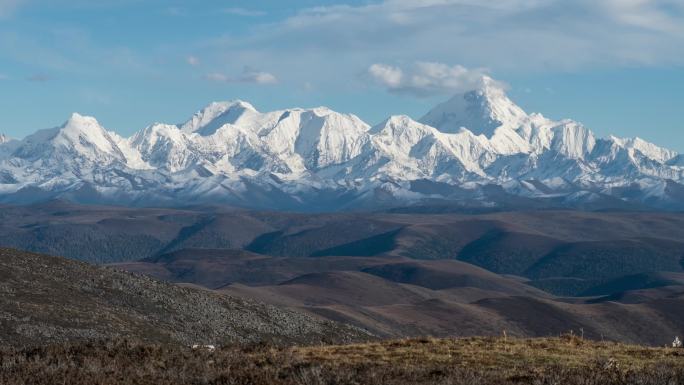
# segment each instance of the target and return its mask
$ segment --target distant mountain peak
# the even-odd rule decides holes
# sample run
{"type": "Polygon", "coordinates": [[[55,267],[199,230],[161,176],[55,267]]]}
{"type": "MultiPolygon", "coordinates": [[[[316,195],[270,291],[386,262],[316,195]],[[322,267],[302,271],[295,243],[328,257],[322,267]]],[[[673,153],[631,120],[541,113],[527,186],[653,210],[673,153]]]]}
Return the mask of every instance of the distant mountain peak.
{"type": "MultiPolygon", "coordinates": [[[[54,165],[62,169],[67,169],[72,166],[79,168],[86,165],[91,168],[118,162],[123,164],[127,163],[127,157],[118,145],[124,140],[114,133],[106,130],[94,117],[86,116],[74,112],[63,125],[54,128],[41,130],[19,141],[13,154],[18,157],[26,160],[37,161],[50,166],[54,165]]],[[[40,170],[48,173],[52,170],[40,170]]]]}
{"type": "Polygon", "coordinates": [[[416,123],[412,118],[406,115],[391,115],[382,122],[375,127],[383,127],[391,125],[412,125],[416,123]]]}
{"type": "Polygon", "coordinates": [[[250,103],[240,100],[233,101],[213,102],[194,114],[192,118],[179,127],[184,132],[190,133],[195,132],[205,136],[212,134],[223,125],[235,123],[244,113],[258,113],[255,107],[250,103]]]}
{"type": "Polygon", "coordinates": [[[91,141],[98,146],[110,141],[110,136],[116,136],[116,134],[108,132],[98,121],[97,119],[91,116],[82,115],[78,113],[73,113],[69,118],[57,131],[57,137],[61,136],[68,137],[72,140],[83,142],[85,140],[91,141]]]}
{"type": "Polygon", "coordinates": [[[206,107],[202,110],[205,114],[211,111],[219,112],[219,114],[223,114],[227,111],[233,110],[238,111],[246,111],[259,112],[252,104],[248,102],[243,100],[238,99],[231,101],[226,101],[212,102],[206,107]]]}
{"type": "Polygon", "coordinates": [[[659,162],[664,163],[674,158],[678,155],[677,152],[660,147],[652,143],[646,141],[639,137],[627,138],[621,138],[611,135],[609,139],[623,148],[636,150],[640,152],[644,155],[659,162]]]}
{"type": "Polygon", "coordinates": [[[326,107],[287,109],[261,113],[244,100],[211,103],[180,125],[154,123],[126,139],[104,129],[95,118],[74,113],[64,125],[39,132],[0,148],[0,174],[7,183],[1,186],[0,201],[29,200],[36,194],[21,194],[23,188],[39,189],[39,197],[84,199],[89,202],[127,204],[227,203],[233,205],[274,209],[330,210],[447,201],[495,207],[516,202],[526,204],[539,198],[543,205],[578,205],[602,202],[684,208],[678,191],[684,191],[684,161],[676,153],[640,139],[596,138],[591,130],[572,120],[554,121],[539,114],[528,114],[509,99],[503,86],[486,76],[478,89],[456,95],[416,121],[405,115],[391,116],[373,128],[354,115],[339,113],[326,107]]]}
{"type": "Polygon", "coordinates": [[[434,127],[443,132],[450,133],[459,132],[463,127],[478,135],[483,135],[491,139],[497,129],[501,127],[516,128],[529,118],[525,112],[508,98],[502,86],[494,80],[488,77],[484,77],[480,88],[456,95],[447,101],[438,105],[418,121],[434,127]]]}
{"type": "Polygon", "coordinates": [[[91,116],[82,115],[74,111],[70,116],[67,121],[63,124],[62,128],[70,129],[87,130],[94,129],[99,130],[103,129],[102,127],[96,118],[91,116]]]}
{"type": "Polygon", "coordinates": [[[96,120],[94,117],[83,115],[77,112],[72,112],[68,120],[72,120],[76,121],[81,120],[96,120]]]}

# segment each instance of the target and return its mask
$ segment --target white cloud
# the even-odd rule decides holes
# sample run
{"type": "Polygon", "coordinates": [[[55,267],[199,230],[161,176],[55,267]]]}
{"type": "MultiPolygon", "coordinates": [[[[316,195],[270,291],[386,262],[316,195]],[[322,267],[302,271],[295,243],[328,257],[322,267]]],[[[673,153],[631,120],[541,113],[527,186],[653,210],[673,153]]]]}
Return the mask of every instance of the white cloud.
{"type": "Polygon", "coordinates": [[[402,81],[403,77],[403,72],[400,68],[394,67],[384,64],[380,64],[376,63],[371,65],[368,70],[369,75],[378,83],[391,89],[401,86],[402,81]]]}
{"type": "Polygon", "coordinates": [[[186,62],[190,65],[195,67],[200,65],[201,63],[200,59],[198,57],[194,56],[191,55],[186,58],[186,62]]]}
{"type": "Polygon", "coordinates": [[[667,33],[670,32],[675,33],[682,32],[682,12],[684,12],[684,3],[676,0],[661,1],[647,0],[605,0],[597,2],[597,6],[602,8],[605,13],[612,16],[617,22],[639,28],[667,33]]]}
{"type": "Polygon", "coordinates": [[[369,67],[368,73],[375,82],[392,92],[409,94],[417,96],[428,96],[469,91],[481,87],[485,72],[480,69],[470,70],[460,65],[450,66],[442,63],[430,62],[417,62],[406,70],[384,64],[374,64],[369,67]]]}
{"type": "Polygon", "coordinates": [[[343,71],[350,75],[373,63],[384,62],[410,62],[427,59],[444,63],[461,63],[469,67],[486,67],[496,71],[563,71],[587,68],[607,68],[641,66],[684,65],[684,3],[680,0],[502,0],[498,1],[460,0],[385,0],[361,6],[339,5],[305,9],[282,21],[254,28],[245,36],[224,36],[215,40],[209,50],[232,53],[226,60],[238,57],[272,66],[277,65],[286,72],[309,76],[330,77],[343,71]],[[358,67],[349,70],[350,64],[358,67]]]}
{"type": "Polygon", "coordinates": [[[231,81],[230,77],[222,73],[215,72],[213,73],[209,73],[204,76],[205,79],[214,82],[229,82],[231,81]]]}
{"type": "Polygon", "coordinates": [[[239,16],[249,17],[253,17],[264,16],[266,13],[262,11],[243,8],[237,7],[229,7],[231,8],[227,8],[223,9],[223,12],[229,14],[239,16]]]}
{"type": "Polygon", "coordinates": [[[206,80],[222,83],[249,83],[265,85],[274,84],[278,83],[277,77],[269,72],[257,71],[247,68],[243,72],[240,76],[233,77],[223,73],[217,72],[209,73],[204,76],[206,80]]]}
{"type": "Polygon", "coordinates": [[[278,82],[278,80],[276,76],[272,74],[267,72],[255,71],[245,71],[241,77],[240,76],[240,81],[248,83],[265,84],[274,84],[278,82]]]}

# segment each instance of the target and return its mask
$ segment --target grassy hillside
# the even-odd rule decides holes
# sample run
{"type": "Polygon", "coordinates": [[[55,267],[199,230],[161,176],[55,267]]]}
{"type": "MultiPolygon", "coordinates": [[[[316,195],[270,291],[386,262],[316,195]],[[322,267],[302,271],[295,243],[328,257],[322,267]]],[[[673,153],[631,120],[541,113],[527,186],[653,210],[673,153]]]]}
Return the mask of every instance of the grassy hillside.
{"type": "Polygon", "coordinates": [[[254,301],[219,294],[205,290],[186,288],[142,276],[61,258],[30,253],[9,249],[0,249],[0,345],[41,345],[52,342],[125,338],[157,343],[204,344],[268,341],[288,343],[312,343],[355,340],[369,336],[358,329],[325,321],[303,314],[254,301]]]}
{"type": "Polygon", "coordinates": [[[382,385],[435,384],[466,385],[551,384],[576,385],[675,385],[684,382],[684,349],[650,348],[609,343],[591,343],[573,335],[560,338],[527,340],[479,338],[459,339],[413,339],[351,345],[276,348],[272,346],[224,347],[214,351],[166,346],[133,344],[125,341],[96,344],[70,344],[31,349],[0,349],[0,383],[10,385],[67,383],[72,385],[89,384],[230,384],[291,385],[346,384],[382,385]]]}

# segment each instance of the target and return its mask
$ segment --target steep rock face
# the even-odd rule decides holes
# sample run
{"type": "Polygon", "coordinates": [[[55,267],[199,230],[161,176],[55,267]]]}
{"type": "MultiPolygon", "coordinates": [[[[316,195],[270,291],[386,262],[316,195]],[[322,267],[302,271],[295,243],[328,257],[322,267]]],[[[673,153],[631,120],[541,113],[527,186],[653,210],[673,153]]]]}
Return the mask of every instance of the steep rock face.
{"type": "Polygon", "coordinates": [[[681,155],[677,155],[669,160],[667,163],[667,165],[671,166],[675,166],[684,167],[684,155],[680,154],[681,155]]]}
{"type": "MultiPolygon", "coordinates": [[[[422,179],[442,179],[455,182],[467,180],[469,176],[476,178],[484,175],[481,165],[494,157],[494,152],[486,139],[480,136],[476,136],[469,131],[465,130],[455,133],[444,133],[433,127],[417,122],[406,116],[393,116],[371,130],[372,137],[367,152],[375,154],[376,163],[373,169],[376,177],[381,177],[398,181],[422,179]]],[[[367,169],[371,164],[366,164],[367,169]]]]}
{"type": "Polygon", "coordinates": [[[571,121],[567,121],[551,128],[552,132],[552,140],[549,148],[570,159],[586,159],[592,152],[596,144],[596,139],[593,133],[577,122],[571,121]]]}
{"type": "Polygon", "coordinates": [[[156,123],[147,127],[128,140],[130,146],[140,154],[142,160],[152,167],[163,169],[173,172],[185,169],[198,160],[197,153],[193,151],[192,143],[185,133],[179,130],[177,126],[156,123]]]}
{"type": "Polygon", "coordinates": [[[0,134],[0,158],[1,156],[9,154],[14,151],[19,142],[19,141],[16,140],[4,134],[0,134]]]}
{"type": "Polygon", "coordinates": [[[92,202],[146,205],[150,204],[223,203],[260,208],[329,210],[414,204],[437,199],[487,207],[516,205],[514,197],[541,199],[551,205],[574,206],[607,202],[613,205],[641,205],[678,209],[679,186],[684,182],[684,162],[679,154],[639,139],[597,138],[591,130],[572,120],[553,121],[537,113],[528,114],[510,100],[494,80],[485,77],[482,88],[456,95],[416,121],[406,116],[393,116],[373,128],[354,115],[335,112],[325,107],[261,112],[245,101],[215,102],[194,114],[187,122],[176,125],[153,123],[126,140],[103,128],[95,119],[75,114],[62,126],[35,133],[22,140],[0,143],[0,200],[9,202],[48,199],[57,197],[92,202]],[[414,190],[413,185],[430,182],[433,187],[414,190]]]}
{"type": "Polygon", "coordinates": [[[203,136],[208,136],[216,132],[222,126],[226,124],[245,126],[250,122],[254,122],[261,125],[257,118],[261,114],[250,104],[243,101],[234,101],[232,102],[213,102],[203,109],[194,114],[192,118],[179,127],[184,133],[197,133],[203,136]]]}

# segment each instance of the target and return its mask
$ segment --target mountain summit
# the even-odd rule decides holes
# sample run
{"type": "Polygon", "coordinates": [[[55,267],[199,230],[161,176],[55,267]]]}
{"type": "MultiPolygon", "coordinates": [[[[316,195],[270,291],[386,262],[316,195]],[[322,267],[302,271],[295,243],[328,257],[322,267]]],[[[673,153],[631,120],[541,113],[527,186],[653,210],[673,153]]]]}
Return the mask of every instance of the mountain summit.
{"type": "Polygon", "coordinates": [[[0,201],[24,203],[61,197],[79,202],[147,205],[227,204],[247,207],[295,210],[337,210],[435,204],[490,208],[543,207],[620,208],[647,207],[665,209],[684,209],[684,163],[681,155],[640,139],[600,138],[581,124],[571,120],[553,121],[539,114],[528,114],[515,104],[496,81],[484,77],[481,88],[454,96],[416,121],[407,116],[393,116],[372,127],[353,114],[338,113],[325,107],[261,112],[245,101],[213,102],[181,124],[154,123],[126,139],[102,127],[96,119],[75,114],[62,126],[37,132],[21,140],[0,145],[0,201]]]}
{"type": "Polygon", "coordinates": [[[434,127],[445,133],[455,133],[463,129],[467,129],[477,135],[483,135],[490,139],[499,128],[519,128],[529,117],[522,109],[511,101],[506,95],[504,89],[491,78],[485,77],[483,81],[483,86],[479,89],[456,95],[449,100],[437,106],[420,119],[420,122],[434,127]]]}

